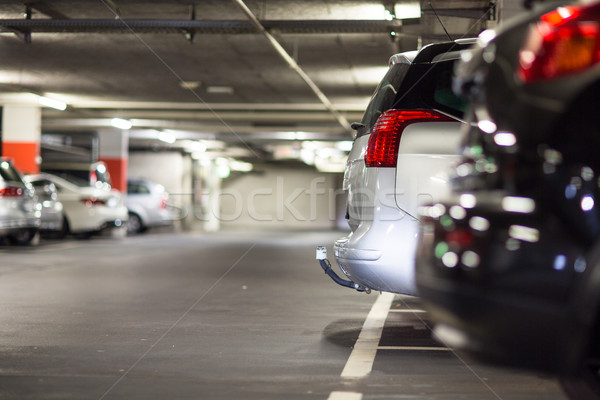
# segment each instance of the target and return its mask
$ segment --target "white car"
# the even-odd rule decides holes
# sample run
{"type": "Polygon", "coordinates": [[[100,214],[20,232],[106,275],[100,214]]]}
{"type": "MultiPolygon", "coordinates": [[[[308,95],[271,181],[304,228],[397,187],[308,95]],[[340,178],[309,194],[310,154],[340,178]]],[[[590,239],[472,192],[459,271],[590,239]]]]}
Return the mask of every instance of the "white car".
{"type": "Polygon", "coordinates": [[[172,225],[177,218],[177,214],[172,207],[168,205],[169,194],[165,190],[164,186],[150,180],[141,178],[128,178],[126,205],[129,211],[127,226],[128,233],[140,233],[145,231],[150,227],[172,225]]]}
{"type": "Polygon", "coordinates": [[[33,188],[24,181],[21,174],[13,165],[12,160],[0,157],[0,238],[6,238],[10,244],[21,245],[28,245],[36,241],[41,222],[41,211],[36,202],[33,188]]]}
{"type": "Polygon", "coordinates": [[[128,212],[120,192],[116,190],[110,190],[88,186],[80,186],[70,181],[48,173],[41,173],[24,177],[29,182],[36,185],[53,184],[56,188],[59,201],[63,204],[64,222],[64,232],[83,236],[87,236],[107,229],[124,227],[128,217],[128,212]]]}
{"type": "Polygon", "coordinates": [[[465,103],[453,94],[451,87],[454,63],[460,56],[460,52],[473,44],[473,39],[429,45],[418,51],[397,54],[391,57],[389,70],[376,90],[361,122],[352,125],[358,132],[349,156],[344,178],[344,188],[347,192],[347,218],[352,232],[334,243],[335,259],[349,281],[333,275],[328,261],[321,255],[321,266],[337,283],[363,291],[373,290],[412,295],[417,294],[414,279],[414,262],[419,224],[417,219],[419,203],[435,201],[449,192],[447,169],[459,158],[462,120],[465,103]]]}

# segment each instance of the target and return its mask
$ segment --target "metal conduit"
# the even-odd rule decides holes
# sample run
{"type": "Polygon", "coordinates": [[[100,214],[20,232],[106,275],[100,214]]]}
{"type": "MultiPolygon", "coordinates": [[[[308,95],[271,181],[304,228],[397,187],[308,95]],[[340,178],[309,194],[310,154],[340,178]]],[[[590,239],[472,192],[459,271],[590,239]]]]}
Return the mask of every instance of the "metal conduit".
{"type": "Polygon", "coordinates": [[[266,29],[252,12],[245,4],[242,0],[233,0],[241,9],[256,28],[265,36],[272,46],[289,66],[298,74],[316,95],[322,103],[344,129],[349,132],[351,131],[350,123],[334,108],[332,103],[314,82],[295,61],[283,47],[266,29]]]}

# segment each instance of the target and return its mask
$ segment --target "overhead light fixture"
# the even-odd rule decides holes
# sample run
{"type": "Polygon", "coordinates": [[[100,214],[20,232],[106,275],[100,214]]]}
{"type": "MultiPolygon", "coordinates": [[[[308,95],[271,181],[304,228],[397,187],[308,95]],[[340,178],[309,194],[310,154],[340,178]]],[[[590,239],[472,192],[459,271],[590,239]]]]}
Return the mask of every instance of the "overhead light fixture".
{"type": "Polygon", "coordinates": [[[172,133],[160,131],[157,134],[157,139],[161,141],[170,144],[172,144],[176,142],[176,137],[172,133]]]}
{"type": "Polygon", "coordinates": [[[245,172],[249,172],[253,170],[253,165],[252,163],[231,159],[233,160],[229,160],[229,168],[233,171],[245,172]]]}
{"type": "Polygon", "coordinates": [[[119,118],[113,118],[111,121],[111,125],[116,128],[126,130],[130,129],[133,125],[131,121],[119,118]]]}
{"type": "Polygon", "coordinates": [[[39,104],[43,106],[48,107],[62,111],[63,111],[67,108],[67,104],[59,100],[53,99],[47,97],[41,96],[39,96],[38,99],[39,104]]]}
{"type": "Polygon", "coordinates": [[[211,86],[207,87],[207,92],[213,94],[223,94],[230,95],[234,93],[234,91],[233,87],[227,86],[211,86]]]}
{"type": "Polygon", "coordinates": [[[347,151],[345,152],[352,150],[352,149],[354,142],[352,141],[340,141],[336,143],[336,148],[341,151],[347,151]]]}
{"type": "Polygon", "coordinates": [[[180,83],[179,84],[182,89],[190,90],[194,90],[201,86],[201,82],[199,81],[180,81],[180,83]]]}
{"type": "Polygon", "coordinates": [[[394,14],[397,19],[404,19],[421,18],[421,7],[420,2],[416,1],[411,1],[407,2],[396,3],[394,9],[394,14]]]}

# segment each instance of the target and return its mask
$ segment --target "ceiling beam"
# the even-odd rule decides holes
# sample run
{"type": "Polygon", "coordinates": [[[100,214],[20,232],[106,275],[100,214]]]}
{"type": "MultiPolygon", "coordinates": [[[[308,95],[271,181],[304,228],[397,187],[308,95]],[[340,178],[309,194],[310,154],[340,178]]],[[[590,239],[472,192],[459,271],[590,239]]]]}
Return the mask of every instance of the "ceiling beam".
{"type": "MultiPolygon", "coordinates": [[[[0,19],[0,25],[5,31],[24,30],[40,33],[101,33],[105,32],[118,33],[129,33],[133,30],[139,33],[180,33],[185,30],[208,34],[256,34],[256,28],[250,21],[242,20],[178,20],[144,19],[0,19]]],[[[268,20],[260,22],[265,30],[281,33],[387,33],[397,29],[404,24],[399,20],[390,21],[368,20],[268,20]]]]}

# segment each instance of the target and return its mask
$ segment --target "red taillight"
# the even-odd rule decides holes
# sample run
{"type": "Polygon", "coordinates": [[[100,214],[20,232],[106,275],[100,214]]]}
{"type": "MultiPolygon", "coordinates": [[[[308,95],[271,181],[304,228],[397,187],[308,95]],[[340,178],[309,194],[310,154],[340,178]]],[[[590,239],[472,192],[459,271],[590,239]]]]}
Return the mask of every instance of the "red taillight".
{"type": "Polygon", "coordinates": [[[90,174],[90,182],[91,186],[96,186],[97,179],[97,175],[96,171],[91,171],[90,174]]]}
{"type": "Polygon", "coordinates": [[[572,6],[559,8],[542,16],[537,24],[531,28],[528,37],[519,53],[519,66],[518,75],[525,82],[532,82],[560,77],[567,74],[578,72],[595,65],[600,61],[600,3],[589,7],[572,6]]]}
{"type": "Polygon", "coordinates": [[[97,205],[105,205],[106,203],[106,201],[102,199],[99,199],[95,197],[86,197],[79,200],[84,203],[87,207],[91,207],[97,205]]]}
{"type": "Polygon", "coordinates": [[[166,209],[167,207],[168,196],[167,194],[163,194],[161,197],[161,199],[159,207],[161,209],[166,209]]]}
{"type": "Polygon", "coordinates": [[[3,187],[5,188],[0,188],[0,197],[15,197],[22,196],[23,194],[23,190],[22,188],[12,187],[3,187]]]}
{"type": "Polygon", "coordinates": [[[388,110],[379,117],[372,130],[369,140],[365,156],[365,162],[367,167],[396,167],[399,145],[401,137],[403,131],[409,124],[419,122],[439,122],[454,121],[454,119],[435,111],[415,110],[406,111],[396,110],[388,110]]]}

